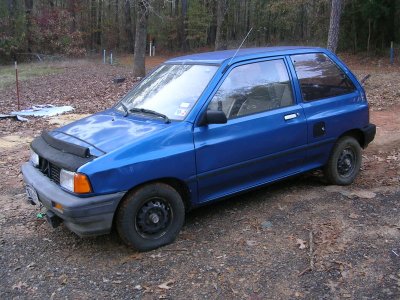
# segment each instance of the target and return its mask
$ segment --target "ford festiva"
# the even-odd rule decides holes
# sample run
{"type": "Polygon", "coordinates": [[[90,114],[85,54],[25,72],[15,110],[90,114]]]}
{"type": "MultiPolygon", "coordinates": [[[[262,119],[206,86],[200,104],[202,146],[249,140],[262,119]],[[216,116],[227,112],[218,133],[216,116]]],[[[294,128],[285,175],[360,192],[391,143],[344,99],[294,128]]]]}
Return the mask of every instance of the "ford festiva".
{"type": "Polygon", "coordinates": [[[375,126],[369,123],[369,108],[364,90],[352,72],[333,54],[325,49],[306,47],[245,48],[239,51],[224,51],[196,54],[170,59],[149,74],[113,107],[49,132],[44,132],[31,142],[31,158],[22,168],[28,199],[32,203],[47,208],[47,220],[55,227],[61,222],[72,231],[81,236],[107,234],[114,225],[125,243],[141,251],[152,249],[173,242],[183,225],[186,211],[197,206],[310,170],[323,169],[328,182],[339,185],[351,184],[359,172],[362,157],[361,152],[375,137],[375,126]]]}

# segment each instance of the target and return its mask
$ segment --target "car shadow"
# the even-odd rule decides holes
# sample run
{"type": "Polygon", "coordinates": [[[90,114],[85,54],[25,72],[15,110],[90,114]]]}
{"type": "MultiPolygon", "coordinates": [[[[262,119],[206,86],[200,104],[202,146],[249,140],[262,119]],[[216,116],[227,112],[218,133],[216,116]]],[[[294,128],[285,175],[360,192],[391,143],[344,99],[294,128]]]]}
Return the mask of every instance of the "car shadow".
{"type": "MultiPolygon", "coordinates": [[[[278,204],[281,196],[295,193],[299,190],[314,188],[318,188],[326,185],[325,181],[320,171],[311,172],[291,177],[278,182],[259,187],[230,197],[208,203],[189,211],[186,215],[185,223],[181,233],[186,232],[196,231],[202,226],[207,227],[207,224],[211,224],[216,218],[220,219],[226,217],[227,221],[232,212],[250,211],[253,209],[258,209],[261,205],[266,203],[273,204],[278,204]]],[[[64,226],[61,226],[52,232],[56,235],[60,234],[65,238],[60,241],[67,239],[74,249],[79,252],[83,251],[83,253],[89,248],[95,248],[95,250],[115,256],[131,255],[135,250],[125,245],[119,237],[114,225],[110,234],[93,237],[80,238],[70,231],[64,226]]],[[[60,240],[54,237],[55,242],[60,240]]],[[[179,234],[176,241],[180,240],[179,234]]],[[[203,241],[192,241],[201,243],[203,241]]],[[[60,242],[60,247],[64,246],[60,242]]]]}

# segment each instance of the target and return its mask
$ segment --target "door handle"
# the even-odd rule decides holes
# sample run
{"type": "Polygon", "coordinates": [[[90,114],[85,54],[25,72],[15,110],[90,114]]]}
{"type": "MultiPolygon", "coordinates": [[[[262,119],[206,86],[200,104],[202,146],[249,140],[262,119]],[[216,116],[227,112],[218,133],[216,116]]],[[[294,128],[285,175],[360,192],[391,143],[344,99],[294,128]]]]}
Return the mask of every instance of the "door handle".
{"type": "Polygon", "coordinates": [[[284,120],[287,121],[295,118],[299,116],[299,113],[291,113],[293,114],[289,114],[284,116],[284,120]]]}

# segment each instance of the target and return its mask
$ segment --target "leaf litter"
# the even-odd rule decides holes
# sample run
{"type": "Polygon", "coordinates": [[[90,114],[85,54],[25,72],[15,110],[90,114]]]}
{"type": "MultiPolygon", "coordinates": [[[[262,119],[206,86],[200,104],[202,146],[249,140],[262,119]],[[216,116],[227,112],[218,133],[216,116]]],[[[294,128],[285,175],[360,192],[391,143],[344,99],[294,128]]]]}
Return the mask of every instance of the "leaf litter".
{"type": "MultiPolygon", "coordinates": [[[[373,73],[365,87],[370,100],[372,120],[379,126],[378,132],[388,132],[388,140],[378,140],[364,151],[363,170],[352,187],[344,192],[323,189],[325,185],[318,175],[304,175],[288,185],[288,181],[188,213],[184,236],[168,247],[168,251],[141,253],[132,252],[111,236],[99,237],[95,239],[79,239],[64,228],[50,230],[44,222],[37,223],[32,231],[32,207],[22,204],[12,210],[4,210],[4,222],[1,227],[0,236],[4,250],[2,257],[6,267],[2,272],[7,292],[11,290],[22,297],[49,297],[47,290],[60,285],[62,290],[57,291],[57,298],[74,297],[74,291],[82,291],[82,298],[147,298],[208,298],[283,298],[292,296],[308,298],[345,298],[356,294],[360,297],[390,298],[399,288],[387,275],[397,276],[396,256],[400,231],[396,229],[400,207],[395,193],[399,183],[399,141],[392,138],[398,135],[399,127],[396,117],[400,111],[397,84],[400,79],[398,68],[370,67],[355,60],[351,61],[358,76],[368,73],[373,73]],[[315,268],[301,276],[297,275],[310,263],[310,252],[315,261],[315,268]],[[68,260],[59,260],[64,249],[69,249],[68,260]],[[313,234],[312,248],[305,237],[309,231],[313,234]],[[35,268],[19,268],[34,262],[35,268]],[[385,72],[393,78],[390,84],[384,83],[389,79],[385,72]],[[292,246],[288,247],[287,236],[293,236],[290,240],[292,246]],[[80,280],[72,280],[72,276],[82,276],[80,280]],[[29,246],[30,256],[24,253],[29,246]],[[395,224],[390,231],[387,224],[395,224]],[[5,277],[7,270],[14,270],[5,277]]],[[[22,87],[22,109],[38,104],[69,105],[74,106],[76,118],[110,107],[136,83],[128,67],[106,66],[88,61],[79,61],[66,65],[63,72],[26,81],[22,87]],[[118,76],[127,77],[123,83],[113,84],[112,79],[118,76]]],[[[29,156],[28,141],[45,129],[50,129],[66,123],[51,122],[38,118],[30,118],[30,124],[1,119],[1,137],[13,136],[14,146],[1,149],[0,180],[2,187],[0,203],[4,209],[22,199],[15,199],[23,190],[19,167],[29,156]]],[[[13,88],[9,87],[0,93],[1,113],[7,113],[17,108],[13,88]]]]}

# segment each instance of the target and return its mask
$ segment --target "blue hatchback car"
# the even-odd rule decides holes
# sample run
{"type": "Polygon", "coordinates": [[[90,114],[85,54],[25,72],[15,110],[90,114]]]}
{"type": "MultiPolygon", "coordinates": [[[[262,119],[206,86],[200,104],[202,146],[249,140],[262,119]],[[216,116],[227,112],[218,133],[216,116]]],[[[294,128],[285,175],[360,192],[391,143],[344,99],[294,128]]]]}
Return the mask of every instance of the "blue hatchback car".
{"type": "Polygon", "coordinates": [[[327,179],[331,184],[346,185],[351,184],[359,172],[362,157],[360,152],[375,138],[375,126],[369,123],[369,108],[363,88],[348,68],[333,54],[325,49],[306,47],[244,48],[235,55],[235,51],[223,51],[189,55],[168,60],[147,76],[113,107],[50,132],[44,132],[31,143],[31,159],[21,167],[30,203],[46,207],[48,221],[55,227],[62,221],[71,230],[81,236],[105,234],[114,226],[125,243],[141,251],[149,250],[170,243],[175,239],[184,223],[185,212],[189,209],[291,176],[314,169],[323,169],[327,179]]]}

